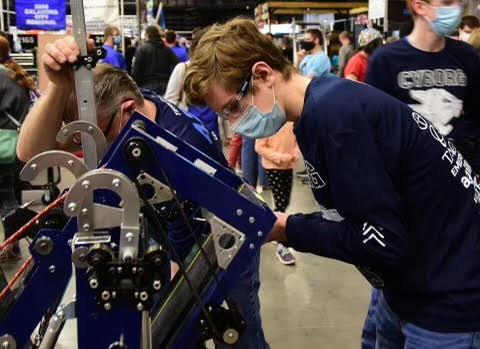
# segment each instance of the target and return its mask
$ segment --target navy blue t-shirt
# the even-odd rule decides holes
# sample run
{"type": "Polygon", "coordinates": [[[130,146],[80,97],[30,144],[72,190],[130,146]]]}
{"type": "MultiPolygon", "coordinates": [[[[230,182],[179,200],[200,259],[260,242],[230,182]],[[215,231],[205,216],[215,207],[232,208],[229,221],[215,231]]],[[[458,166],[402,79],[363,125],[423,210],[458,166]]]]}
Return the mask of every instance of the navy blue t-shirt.
{"type": "Polygon", "coordinates": [[[426,119],[398,100],[368,85],[335,78],[324,77],[313,80],[307,89],[303,111],[294,129],[305,162],[314,196],[320,207],[320,213],[292,215],[287,220],[287,235],[289,243],[295,249],[371,268],[385,280],[384,294],[389,304],[401,319],[433,331],[452,332],[480,330],[480,188],[470,166],[450,141],[435,129],[426,119]]]}
{"type": "MultiPolygon", "coordinates": [[[[229,166],[223,154],[218,145],[217,139],[214,133],[208,130],[202,122],[192,114],[178,108],[154,92],[143,89],[141,91],[144,97],[154,103],[156,107],[156,120],[157,125],[171,132],[185,142],[191,145],[213,159],[225,166],[229,166]]],[[[180,215],[175,221],[169,222],[167,228],[169,238],[172,242],[176,251],[182,260],[187,256],[194,243],[191,233],[180,215]]],[[[196,220],[191,220],[190,223],[196,235],[203,233],[208,232],[208,225],[202,223],[196,220]]]]}
{"type": "Polygon", "coordinates": [[[473,167],[478,170],[480,166],[480,146],[476,144],[480,139],[480,58],[471,45],[458,40],[446,38],[445,47],[441,52],[428,52],[420,50],[412,46],[406,37],[400,41],[378,48],[370,58],[365,82],[376,87],[408,104],[417,112],[427,118],[445,135],[453,139],[456,145],[463,154],[468,157],[473,167]]]}

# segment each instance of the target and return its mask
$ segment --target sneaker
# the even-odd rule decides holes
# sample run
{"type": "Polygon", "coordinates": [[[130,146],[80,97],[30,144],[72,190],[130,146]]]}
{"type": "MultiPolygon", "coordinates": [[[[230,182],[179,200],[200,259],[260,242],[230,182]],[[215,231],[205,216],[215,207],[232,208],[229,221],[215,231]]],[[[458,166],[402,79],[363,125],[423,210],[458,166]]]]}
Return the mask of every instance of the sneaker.
{"type": "Polygon", "coordinates": [[[282,264],[287,265],[291,265],[295,264],[295,258],[288,248],[284,246],[283,246],[279,248],[278,247],[276,254],[277,257],[282,264]]]}

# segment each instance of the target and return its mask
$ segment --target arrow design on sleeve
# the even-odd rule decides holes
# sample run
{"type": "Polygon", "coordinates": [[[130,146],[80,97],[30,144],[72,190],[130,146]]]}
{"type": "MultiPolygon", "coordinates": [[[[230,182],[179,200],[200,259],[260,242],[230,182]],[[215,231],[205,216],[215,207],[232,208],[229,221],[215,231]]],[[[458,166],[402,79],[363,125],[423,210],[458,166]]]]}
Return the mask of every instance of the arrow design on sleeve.
{"type": "Polygon", "coordinates": [[[374,226],[369,224],[366,221],[363,226],[363,237],[367,236],[363,241],[364,244],[373,239],[377,241],[382,247],[386,247],[386,245],[383,240],[385,239],[384,235],[379,231],[383,230],[382,228],[378,228],[374,226]]]}

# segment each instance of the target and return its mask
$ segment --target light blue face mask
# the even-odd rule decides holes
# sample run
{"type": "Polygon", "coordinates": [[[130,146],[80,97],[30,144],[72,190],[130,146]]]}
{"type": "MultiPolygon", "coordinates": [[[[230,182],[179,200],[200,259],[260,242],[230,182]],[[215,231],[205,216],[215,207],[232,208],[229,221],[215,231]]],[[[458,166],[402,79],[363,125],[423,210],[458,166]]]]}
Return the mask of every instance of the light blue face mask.
{"type": "Polygon", "coordinates": [[[456,5],[451,6],[435,7],[436,13],[436,18],[432,20],[428,19],[432,28],[438,35],[442,36],[446,36],[451,34],[457,29],[461,19],[462,10],[460,6],[456,5]]]}
{"type": "Polygon", "coordinates": [[[254,105],[253,96],[252,97],[252,102],[232,126],[232,131],[253,139],[269,137],[276,133],[286,122],[286,116],[284,111],[277,100],[276,101],[274,90],[273,92],[274,105],[271,112],[267,113],[263,113],[254,105]]]}
{"type": "Polygon", "coordinates": [[[120,35],[116,35],[115,37],[114,35],[114,44],[116,45],[120,45],[121,43],[121,37],[120,35]]]}

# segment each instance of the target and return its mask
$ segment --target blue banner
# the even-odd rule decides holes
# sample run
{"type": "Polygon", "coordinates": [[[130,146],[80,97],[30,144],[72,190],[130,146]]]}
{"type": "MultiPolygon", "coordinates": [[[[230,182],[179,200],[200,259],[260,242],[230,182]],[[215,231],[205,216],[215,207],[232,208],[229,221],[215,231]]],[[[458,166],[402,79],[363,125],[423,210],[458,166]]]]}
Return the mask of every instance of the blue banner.
{"type": "Polygon", "coordinates": [[[17,28],[27,30],[34,29],[49,30],[53,31],[58,30],[64,30],[66,27],[66,0],[16,0],[16,24],[17,28]]]}

